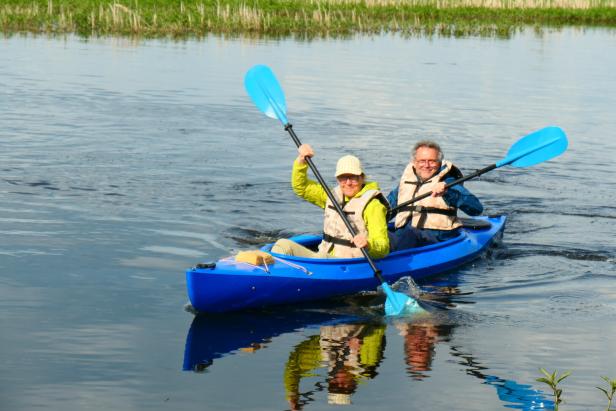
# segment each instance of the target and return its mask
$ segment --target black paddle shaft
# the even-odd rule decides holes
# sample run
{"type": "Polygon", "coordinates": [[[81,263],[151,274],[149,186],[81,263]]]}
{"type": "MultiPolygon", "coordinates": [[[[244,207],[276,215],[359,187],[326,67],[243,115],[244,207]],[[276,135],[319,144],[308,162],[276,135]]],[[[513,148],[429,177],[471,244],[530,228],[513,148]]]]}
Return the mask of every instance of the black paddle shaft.
{"type": "MultiPolygon", "coordinates": [[[[451,187],[459,184],[463,182],[479,176],[496,168],[497,168],[497,164],[492,164],[492,165],[476,171],[466,176],[457,179],[445,185],[445,190],[451,187]]],[[[430,191],[404,202],[389,210],[390,215],[411,204],[418,201],[428,197],[432,195],[432,191],[430,191]]]]}
{"type": "MultiPolygon", "coordinates": [[[[344,222],[352,237],[356,236],[355,230],[349,222],[340,205],[329,188],[310,157],[306,157],[305,159],[313,173],[325,191],[328,197],[334,206],[336,210],[344,222]]],[[[385,282],[381,274],[381,272],[376,266],[365,248],[360,248],[363,254],[377,278],[381,283],[385,282]]],[[[292,125],[289,123],[285,125],[285,129],[291,136],[298,149],[302,144],[292,128],[292,125]]]]}

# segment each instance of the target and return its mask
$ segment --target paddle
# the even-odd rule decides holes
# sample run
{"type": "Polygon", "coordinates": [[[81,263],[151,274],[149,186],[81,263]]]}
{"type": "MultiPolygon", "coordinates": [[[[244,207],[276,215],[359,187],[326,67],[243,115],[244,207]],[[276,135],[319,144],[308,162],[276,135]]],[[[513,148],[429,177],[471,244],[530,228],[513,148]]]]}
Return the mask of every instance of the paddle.
{"type": "MultiPolygon", "coordinates": [[[[566,149],[568,144],[566,136],[564,132],[561,128],[554,126],[549,126],[529,134],[521,138],[510,147],[506,157],[496,163],[446,184],[446,189],[481,175],[494,169],[507,165],[511,165],[514,167],[528,167],[551,159],[563,153],[566,149]]],[[[430,191],[397,205],[389,211],[388,215],[391,215],[397,211],[413,203],[430,196],[433,192],[430,191]]]]}
{"type": "MultiPolygon", "coordinates": [[[[273,73],[269,67],[262,65],[256,65],[249,70],[245,77],[245,87],[249,95],[257,107],[269,117],[278,119],[290,135],[297,147],[301,147],[301,143],[294,131],[286,116],[286,103],[284,93],[273,73]]],[[[365,248],[360,249],[381,285],[387,297],[385,305],[385,315],[398,315],[422,310],[417,301],[402,293],[394,292],[384,279],[365,248]]],[[[329,199],[344,222],[351,235],[355,238],[356,232],[348,220],[341,207],[317,169],[311,158],[307,157],[306,160],[313,173],[325,191],[329,199]]]]}

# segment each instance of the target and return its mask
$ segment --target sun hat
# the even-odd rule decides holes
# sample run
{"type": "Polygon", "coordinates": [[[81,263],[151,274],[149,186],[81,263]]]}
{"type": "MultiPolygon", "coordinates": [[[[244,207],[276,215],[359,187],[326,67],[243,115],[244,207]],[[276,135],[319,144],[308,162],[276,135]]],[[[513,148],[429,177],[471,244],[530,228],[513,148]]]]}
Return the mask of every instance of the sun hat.
{"type": "Polygon", "coordinates": [[[336,171],[335,176],[337,177],[345,174],[360,175],[364,174],[361,164],[360,160],[356,157],[352,155],[347,155],[340,158],[337,163],[336,171]]]}

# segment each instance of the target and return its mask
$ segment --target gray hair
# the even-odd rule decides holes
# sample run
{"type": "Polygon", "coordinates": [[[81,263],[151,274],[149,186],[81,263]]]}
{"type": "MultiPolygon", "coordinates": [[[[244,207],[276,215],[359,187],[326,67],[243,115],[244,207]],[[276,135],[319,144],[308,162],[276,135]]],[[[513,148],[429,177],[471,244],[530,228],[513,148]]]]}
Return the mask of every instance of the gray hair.
{"type": "Polygon", "coordinates": [[[412,159],[414,160],[418,149],[424,147],[436,150],[438,153],[438,159],[441,163],[444,157],[444,154],[439,144],[431,140],[422,140],[418,142],[417,142],[414,147],[412,151],[412,159]]]}

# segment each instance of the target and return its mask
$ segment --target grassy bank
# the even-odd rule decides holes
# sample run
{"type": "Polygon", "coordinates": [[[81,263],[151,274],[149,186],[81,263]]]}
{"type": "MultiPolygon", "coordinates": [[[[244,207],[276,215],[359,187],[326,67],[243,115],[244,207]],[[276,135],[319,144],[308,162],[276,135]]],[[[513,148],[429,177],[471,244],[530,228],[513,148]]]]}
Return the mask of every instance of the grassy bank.
{"type": "Polygon", "coordinates": [[[200,37],[209,33],[278,36],[292,35],[305,37],[349,35],[355,33],[399,32],[404,34],[472,35],[490,35],[507,36],[523,27],[601,26],[616,27],[616,0],[349,0],[93,0],[1,0],[0,5],[0,30],[6,34],[22,32],[39,33],[76,33],[83,36],[110,35],[124,35],[154,37],[200,37]]]}

